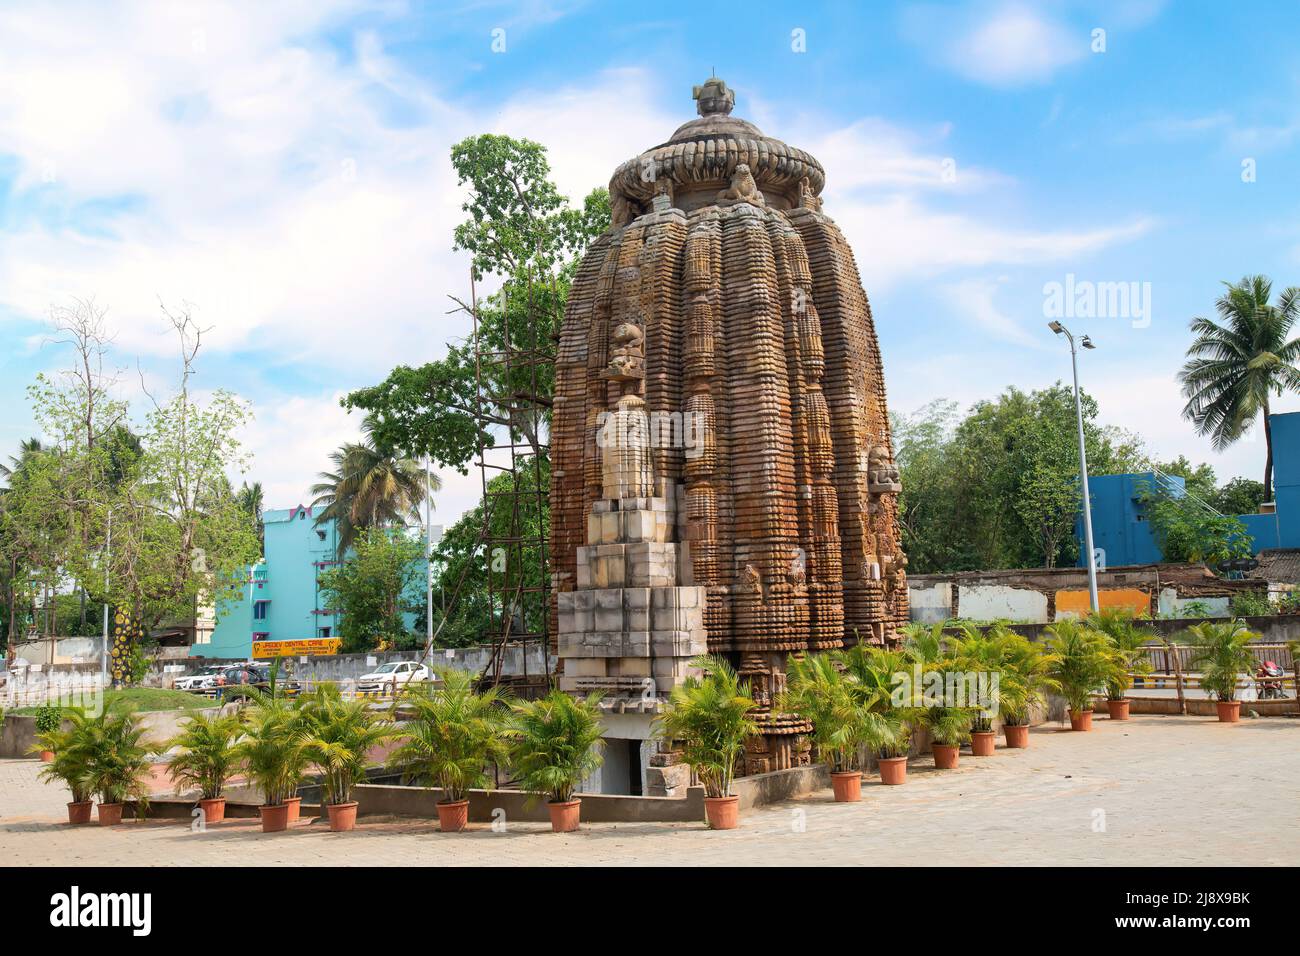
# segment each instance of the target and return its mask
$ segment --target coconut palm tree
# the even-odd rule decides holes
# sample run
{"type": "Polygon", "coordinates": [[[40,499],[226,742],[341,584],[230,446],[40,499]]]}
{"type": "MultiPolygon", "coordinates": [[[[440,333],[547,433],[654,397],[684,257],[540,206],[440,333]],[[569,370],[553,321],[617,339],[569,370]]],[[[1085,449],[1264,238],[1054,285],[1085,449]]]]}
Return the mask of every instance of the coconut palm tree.
{"type": "Polygon", "coordinates": [[[324,506],[316,519],[317,524],[334,519],[338,530],[338,554],[340,559],[363,529],[419,522],[419,508],[426,496],[441,489],[441,481],[432,475],[426,488],[424,472],[419,462],[378,441],[374,436],[374,420],[368,416],[363,422],[364,437],[358,442],[348,442],[330,455],[335,470],[319,473],[322,481],[312,486],[313,507],[324,506]]]}
{"type": "Polygon", "coordinates": [[[1197,337],[1187,351],[1188,359],[1179,375],[1187,401],[1182,415],[1194,423],[1199,433],[1210,436],[1217,451],[1238,440],[1262,413],[1264,421],[1266,460],[1264,480],[1264,500],[1272,500],[1273,447],[1270,422],[1270,394],[1280,395],[1286,390],[1300,390],[1300,337],[1290,338],[1291,330],[1300,314],[1300,287],[1287,287],[1271,305],[1272,283],[1266,276],[1247,276],[1235,284],[1225,283],[1227,290],[1214,305],[1221,321],[1201,317],[1193,318],[1190,327],[1197,337]]]}
{"type": "Polygon", "coordinates": [[[236,493],[236,500],[240,508],[246,512],[256,522],[259,545],[264,545],[264,492],[261,482],[254,482],[251,486],[245,481],[236,493]]]}

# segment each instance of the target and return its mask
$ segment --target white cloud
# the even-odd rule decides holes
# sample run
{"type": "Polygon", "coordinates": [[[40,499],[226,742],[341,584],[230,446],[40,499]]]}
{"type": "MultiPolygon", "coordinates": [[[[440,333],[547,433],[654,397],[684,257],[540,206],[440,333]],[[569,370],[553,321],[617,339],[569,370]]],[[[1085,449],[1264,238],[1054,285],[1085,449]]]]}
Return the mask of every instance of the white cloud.
{"type": "Polygon", "coordinates": [[[1013,178],[997,171],[963,164],[944,147],[952,131],[949,124],[930,130],[908,130],[877,117],[866,117],[844,126],[807,131],[800,129],[800,123],[778,136],[812,153],[827,171],[828,196],[853,190],[899,189],[956,194],[972,193],[994,186],[1013,185],[1013,178]]]}
{"type": "Polygon", "coordinates": [[[903,31],[914,43],[927,49],[939,62],[968,79],[994,87],[1011,87],[1046,81],[1059,69],[1086,56],[1089,49],[1090,32],[1065,25],[1038,8],[1022,3],[1001,3],[990,12],[986,4],[968,5],[964,10],[925,5],[908,9],[903,16],[903,31]]]}
{"type": "MultiPolygon", "coordinates": [[[[110,307],[121,353],[169,360],[174,347],[159,323],[158,300],[194,302],[200,321],[215,328],[203,361],[215,377],[233,352],[268,376],[248,441],[271,505],[297,504],[335,446],[356,434],[357,422],[338,409],[336,390],[377,380],[398,362],[415,364],[437,356],[466,323],[447,314],[447,294],[467,291],[467,260],[451,250],[450,228],[462,215],[448,147],[464,136],[492,129],[545,143],[560,190],[577,202],[624,160],[665,138],[692,113],[683,88],[665,110],[659,96],[662,78],[648,69],[614,69],[559,89],[520,91],[493,111],[446,100],[427,77],[410,75],[372,32],[356,33],[347,52],[308,38],[345,21],[359,3],[303,1],[254,7],[209,3],[5,7],[0,18],[0,153],[18,157],[16,199],[67,212],[53,219],[25,216],[0,241],[0,304],[21,316],[41,316],[50,302],[90,292],[110,307]],[[277,376],[280,367],[337,385],[296,395],[277,376]],[[92,228],[74,226],[88,202],[98,204],[92,228]],[[95,29],[67,29],[78,18],[95,29]]],[[[845,228],[870,291],[909,278],[1072,258],[1144,233],[1146,220],[1068,232],[1002,225],[960,203],[981,192],[1015,186],[1007,174],[958,161],[955,181],[944,180],[951,130],[946,124],[912,130],[873,116],[845,124],[800,116],[767,130],[817,155],[828,169],[827,211],[845,228]]],[[[973,320],[1010,332],[987,279],[966,278],[953,299],[974,304],[973,320]]],[[[478,500],[477,476],[448,475],[438,507],[445,522],[478,500]]],[[[550,7],[538,5],[532,19],[548,20],[550,7]]]]}
{"type": "Polygon", "coordinates": [[[1001,309],[994,301],[999,287],[1007,283],[1007,277],[1001,276],[996,279],[972,278],[943,286],[939,292],[951,310],[951,317],[946,324],[954,328],[966,321],[972,322],[990,336],[999,341],[1024,346],[1035,346],[1039,344],[1016,320],[1001,309]]]}
{"type": "Polygon", "coordinates": [[[938,211],[903,193],[877,201],[852,198],[826,205],[852,245],[869,293],[908,277],[936,275],[950,270],[1068,261],[1117,243],[1126,242],[1146,234],[1154,223],[1143,217],[1121,224],[1088,228],[1076,231],[1053,231],[997,225],[980,215],[938,211]]]}

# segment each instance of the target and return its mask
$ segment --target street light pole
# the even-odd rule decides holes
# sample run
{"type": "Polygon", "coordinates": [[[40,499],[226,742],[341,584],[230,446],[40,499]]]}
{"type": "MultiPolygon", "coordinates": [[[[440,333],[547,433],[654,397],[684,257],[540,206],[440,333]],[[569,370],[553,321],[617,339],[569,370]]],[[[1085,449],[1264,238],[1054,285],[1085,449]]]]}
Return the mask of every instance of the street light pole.
{"type": "MultiPolygon", "coordinates": [[[[1052,331],[1059,335],[1065,335],[1069,342],[1071,351],[1078,438],[1081,489],[1083,502],[1083,517],[1091,610],[1094,614],[1099,612],[1099,602],[1096,561],[1092,525],[1085,438],[1078,373],[1076,339],[1060,322],[1054,321],[1048,324],[1052,331]]],[[[1079,342],[1087,349],[1095,348],[1089,337],[1084,334],[1079,342]]]]}
{"type": "Polygon", "coordinates": [[[424,497],[426,580],[426,656],[431,648],[433,637],[432,554],[432,538],[430,509],[431,489],[430,456],[425,455],[425,493],[424,497]]]}
{"type": "Polygon", "coordinates": [[[101,649],[101,666],[100,671],[101,689],[106,688],[108,683],[108,669],[107,665],[109,633],[109,594],[112,532],[112,509],[108,508],[106,542],[104,558],[104,596],[103,619],[103,633],[101,649]]]}

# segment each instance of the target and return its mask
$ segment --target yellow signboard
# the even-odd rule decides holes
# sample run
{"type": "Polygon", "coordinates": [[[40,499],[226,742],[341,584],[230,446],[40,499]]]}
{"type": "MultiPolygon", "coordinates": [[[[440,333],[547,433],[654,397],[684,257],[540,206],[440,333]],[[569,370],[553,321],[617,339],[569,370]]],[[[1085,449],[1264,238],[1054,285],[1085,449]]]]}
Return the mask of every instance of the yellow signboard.
{"type": "Polygon", "coordinates": [[[252,645],[252,658],[260,658],[298,656],[325,656],[338,654],[341,644],[341,638],[320,638],[314,639],[255,641],[252,645]]]}

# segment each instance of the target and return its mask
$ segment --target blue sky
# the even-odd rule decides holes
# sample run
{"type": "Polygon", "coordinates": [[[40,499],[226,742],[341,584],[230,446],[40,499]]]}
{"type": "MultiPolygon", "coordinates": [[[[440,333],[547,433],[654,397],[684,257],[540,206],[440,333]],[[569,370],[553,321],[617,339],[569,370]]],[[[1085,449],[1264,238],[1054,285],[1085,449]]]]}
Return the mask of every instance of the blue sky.
{"type": "MultiPolygon", "coordinates": [[[[1176,379],[1192,315],[1209,313],[1223,280],[1263,271],[1280,287],[1300,283],[1300,7],[1293,3],[750,3],[729,8],[563,3],[328,3],[5,3],[0,14],[0,446],[7,450],[32,431],[22,392],[34,375],[63,361],[42,335],[49,305],[89,294],[108,307],[127,392],[144,376],[164,384],[173,366],[157,303],[189,301],[213,333],[200,365],[202,386],[232,388],[253,401],[257,418],[246,437],[271,507],[293,506],[356,424],[337,407],[341,392],[379,380],[393,364],[431,360],[464,328],[446,309],[467,288],[467,262],[449,242],[461,199],[447,156],[453,141],[484,130],[530,137],[548,146],[560,188],[577,201],[625,159],[664,139],[694,112],[689,89],[715,71],[737,90],[736,114],[819,157],[827,171],[825,206],[852,242],[877,321],[892,408],[906,414],[939,397],[968,404],[1015,383],[1029,389],[1069,376],[1068,351],[1044,328],[1046,283],[1133,283],[1150,294],[1145,314],[1065,320],[1100,344],[1083,362],[1084,385],[1100,399],[1104,421],[1140,432],[1154,455],[1212,461],[1221,476],[1261,477],[1262,437],[1218,455],[1182,421],[1176,379]]],[[[445,522],[473,503],[478,480],[451,475],[437,505],[445,522]]]]}

